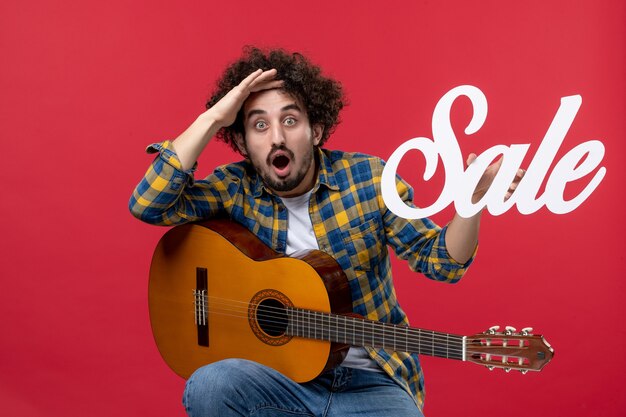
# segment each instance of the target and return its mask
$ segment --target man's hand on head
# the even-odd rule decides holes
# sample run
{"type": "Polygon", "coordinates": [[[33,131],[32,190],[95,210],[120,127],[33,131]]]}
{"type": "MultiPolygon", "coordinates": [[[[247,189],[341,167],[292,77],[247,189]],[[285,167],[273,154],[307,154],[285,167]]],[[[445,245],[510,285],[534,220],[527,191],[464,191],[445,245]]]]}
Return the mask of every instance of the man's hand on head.
{"type": "Polygon", "coordinates": [[[244,102],[252,93],[275,88],[279,88],[283,85],[283,81],[274,79],[277,72],[274,68],[266,71],[259,69],[249,75],[230,91],[213,106],[205,112],[205,116],[215,122],[219,128],[229,126],[234,123],[236,117],[244,102]]]}

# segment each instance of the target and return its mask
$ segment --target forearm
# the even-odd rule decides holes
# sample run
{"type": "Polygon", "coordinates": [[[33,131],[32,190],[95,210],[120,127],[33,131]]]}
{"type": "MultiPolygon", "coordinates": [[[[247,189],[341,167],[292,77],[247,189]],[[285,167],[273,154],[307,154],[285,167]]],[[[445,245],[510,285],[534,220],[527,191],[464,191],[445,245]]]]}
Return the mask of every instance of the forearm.
{"type": "Polygon", "coordinates": [[[182,166],[182,170],[185,171],[192,168],[200,155],[211,139],[221,127],[218,123],[217,124],[212,114],[210,109],[203,113],[181,134],[172,142],[173,146],[182,166]]]}
{"type": "Polygon", "coordinates": [[[478,237],[481,215],[481,211],[477,214],[468,218],[464,218],[456,214],[451,222],[449,223],[445,237],[445,242],[446,248],[450,256],[457,262],[462,264],[468,261],[474,253],[478,242],[478,237]]]}
{"type": "MultiPolygon", "coordinates": [[[[467,262],[472,256],[475,251],[478,241],[478,235],[482,210],[473,216],[468,218],[463,218],[456,214],[448,226],[448,230],[445,239],[446,248],[452,258],[461,263],[467,262]]],[[[503,158],[500,159],[488,167],[483,174],[472,195],[472,203],[476,204],[481,201],[489,189],[503,162],[503,158]]],[[[524,169],[519,169],[508,190],[505,200],[506,201],[514,191],[523,177],[525,173],[524,169]]],[[[473,153],[468,156],[467,162],[468,166],[476,160],[477,156],[473,153]]]]}
{"type": "Polygon", "coordinates": [[[143,178],[134,189],[129,202],[129,208],[134,217],[151,224],[166,225],[176,224],[183,220],[177,212],[177,207],[182,194],[182,190],[187,182],[190,174],[182,171],[180,162],[173,150],[172,143],[167,141],[162,143],[150,145],[147,151],[151,153],[159,152],[159,154],[150,165],[143,178]]]}
{"type": "Polygon", "coordinates": [[[212,186],[212,182],[224,180],[224,176],[214,179],[212,175],[205,180],[195,181],[191,170],[183,171],[178,157],[174,151],[171,141],[166,142],[151,145],[148,149],[149,153],[159,153],[150,166],[142,179],[133,191],[129,203],[129,207],[132,214],[139,219],[150,224],[165,225],[172,225],[208,217],[222,208],[221,201],[230,197],[222,186],[223,194],[212,186]]]}

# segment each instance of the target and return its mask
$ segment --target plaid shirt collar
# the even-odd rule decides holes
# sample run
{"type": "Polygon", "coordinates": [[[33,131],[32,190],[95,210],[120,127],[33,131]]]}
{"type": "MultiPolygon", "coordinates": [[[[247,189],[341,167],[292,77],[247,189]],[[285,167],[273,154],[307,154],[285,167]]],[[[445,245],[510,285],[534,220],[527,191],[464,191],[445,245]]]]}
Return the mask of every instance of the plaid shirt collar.
{"type": "MultiPolygon", "coordinates": [[[[324,185],[331,190],[338,191],[339,187],[337,184],[330,160],[321,149],[316,147],[317,156],[316,161],[318,164],[317,180],[313,188],[313,193],[317,192],[320,186],[324,185]]],[[[270,194],[274,194],[265,184],[261,177],[257,172],[252,176],[251,187],[251,191],[254,197],[256,198],[260,198],[264,191],[270,194]]]]}

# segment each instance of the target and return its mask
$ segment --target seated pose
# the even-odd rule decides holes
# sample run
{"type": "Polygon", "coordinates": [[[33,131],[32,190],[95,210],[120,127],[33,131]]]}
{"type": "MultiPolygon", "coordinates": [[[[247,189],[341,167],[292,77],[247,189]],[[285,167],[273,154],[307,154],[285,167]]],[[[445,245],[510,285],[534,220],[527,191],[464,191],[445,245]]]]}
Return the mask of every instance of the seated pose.
{"type": "MultiPolygon", "coordinates": [[[[344,102],[342,88],[338,82],[323,75],[320,69],[299,53],[246,48],[242,57],[225,70],[205,111],[175,140],[151,145],[147,151],[158,154],[130,199],[130,210],[139,220],[158,225],[172,225],[225,216],[243,225],[268,246],[281,253],[289,254],[304,249],[319,249],[333,256],[347,275],[353,303],[353,312],[369,319],[408,326],[407,318],[397,300],[392,280],[389,247],[414,270],[438,281],[453,283],[460,279],[472,261],[477,245],[480,213],[470,218],[455,217],[443,229],[428,219],[408,220],[397,216],[386,208],[381,195],[381,175],[385,163],[377,157],[322,148],[337,125],[344,102]],[[194,180],[195,162],[213,137],[225,142],[244,157],[242,161],[218,167],[204,180],[194,180]]],[[[418,355],[380,349],[351,347],[343,363],[309,382],[300,384],[272,369],[257,363],[240,359],[228,359],[201,367],[187,381],[183,399],[188,416],[423,416],[424,382],[418,355]]],[[[500,166],[496,162],[487,169],[474,193],[473,201],[478,201],[487,191],[500,166]]],[[[399,178],[396,189],[406,204],[412,205],[414,190],[399,178]]],[[[523,175],[521,169],[510,189],[513,190],[523,175]]]]}

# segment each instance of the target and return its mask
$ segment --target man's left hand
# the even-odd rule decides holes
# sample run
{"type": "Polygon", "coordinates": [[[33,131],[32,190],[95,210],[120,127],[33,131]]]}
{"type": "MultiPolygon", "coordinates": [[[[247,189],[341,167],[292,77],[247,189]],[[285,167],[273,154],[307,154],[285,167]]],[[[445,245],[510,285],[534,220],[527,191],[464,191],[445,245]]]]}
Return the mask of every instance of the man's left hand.
{"type": "MultiPolygon", "coordinates": [[[[502,156],[499,160],[488,166],[480,179],[472,196],[472,203],[477,203],[486,193],[493,182],[503,162],[502,156]]],[[[519,168],[513,181],[510,185],[505,197],[505,201],[509,199],[523,177],[526,171],[519,168]]],[[[477,158],[477,154],[471,153],[468,157],[466,162],[468,166],[477,158]]]]}

